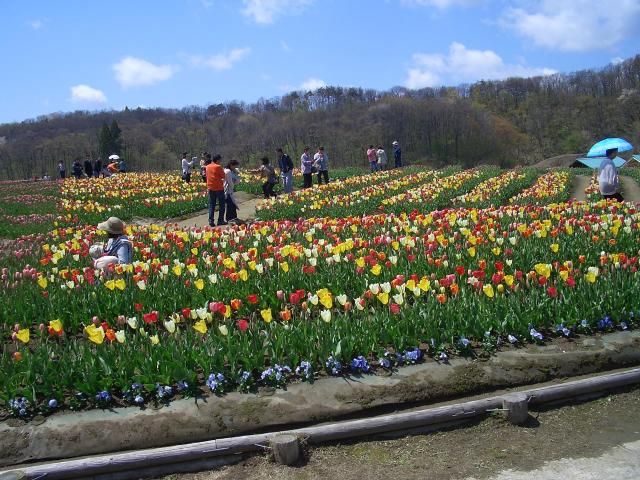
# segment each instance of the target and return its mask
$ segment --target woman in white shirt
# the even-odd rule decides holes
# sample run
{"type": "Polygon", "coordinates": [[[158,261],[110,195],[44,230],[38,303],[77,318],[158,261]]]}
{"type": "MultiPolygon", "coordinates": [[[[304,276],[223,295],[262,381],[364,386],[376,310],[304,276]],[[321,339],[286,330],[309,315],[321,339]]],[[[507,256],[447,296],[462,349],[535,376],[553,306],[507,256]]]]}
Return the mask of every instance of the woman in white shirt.
{"type": "Polygon", "coordinates": [[[234,186],[238,184],[241,180],[237,168],[240,163],[236,160],[232,160],[224,167],[225,176],[224,185],[224,189],[226,205],[226,221],[230,222],[237,219],[237,211],[238,207],[234,195],[234,186]]]}
{"type": "Polygon", "coordinates": [[[619,178],[617,170],[613,161],[617,155],[618,149],[613,148],[606,151],[606,158],[601,163],[599,167],[598,181],[600,193],[604,199],[614,199],[620,202],[624,201],[622,195],[618,192],[619,184],[619,178]]]}

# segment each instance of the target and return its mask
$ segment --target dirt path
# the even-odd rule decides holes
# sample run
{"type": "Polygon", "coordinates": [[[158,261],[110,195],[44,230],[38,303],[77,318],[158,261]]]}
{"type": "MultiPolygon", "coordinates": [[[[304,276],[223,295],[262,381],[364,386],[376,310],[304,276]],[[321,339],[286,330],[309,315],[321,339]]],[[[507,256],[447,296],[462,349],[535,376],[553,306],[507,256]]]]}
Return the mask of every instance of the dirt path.
{"type": "Polygon", "coordinates": [[[640,444],[640,389],[625,392],[586,403],[532,413],[528,424],[523,427],[510,425],[496,415],[480,422],[463,427],[393,439],[374,439],[311,448],[307,461],[296,467],[286,467],[274,464],[267,456],[254,456],[235,465],[208,472],[166,476],[163,480],[229,480],[239,478],[253,480],[277,479],[282,480],[297,480],[335,478],[343,480],[359,480],[369,478],[398,478],[406,480],[488,479],[497,480],[516,479],[562,479],[583,480],[597,478],[640,479],[640,462],[637,455],[640,444]],[[558,470],[549,472],[549,464],[558,470]]]}
{"type": "Polygon", "coordinates": [[[636,181],[632,178],[627,176],[620,176],[620,182],[621,180],[623,194],[625,201],[640,202],[640,187],[636,181]]]}
{"type": "Polygon", "coordinates": [[[585,175],[576,175],[574,178],[572,191],[570,197],[578,201],[586,201],[587,199],[585,192],[585,190],[589,185],[590,181],[590,177],[585,175]]]}
{"type": "MultiPolygon", "coordinates": [[[[243,192],[236,192],[236,198],[238,202],[238,218],[245,221],[250,220],[255,218],[255,206],[263,199],[243,192]]],[[[176,222],[171,221],[172,224],[177,223],[178,226],[182,228],[197,227],[203,227],[208,226],[208,210],[203,210],[190,217],[176,222]]],[[[216,211],[216,220],[217,218],[217,209],[216,211]]]]}

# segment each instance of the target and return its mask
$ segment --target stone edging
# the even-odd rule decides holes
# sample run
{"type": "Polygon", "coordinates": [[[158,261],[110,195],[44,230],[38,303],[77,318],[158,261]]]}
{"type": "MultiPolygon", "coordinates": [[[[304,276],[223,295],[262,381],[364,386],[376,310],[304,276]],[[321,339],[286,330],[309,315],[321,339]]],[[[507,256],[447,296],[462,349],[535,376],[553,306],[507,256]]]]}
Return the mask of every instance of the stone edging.
{"type": "Polygon", "coordinates": [[[159,410],[126,408],[109,411],[95,410],[77,413],[64,413],[47,418],[43,424],[26,423],[11,427],[7,421],[0,424],[0,467],[28,462],[172,445],[250,433],[304,423],[313,423],[361,413],[371,408],[411,403],[429,403],[500,388],[544,382],[556,378],[573,376],[640,364],[640,330],[585,338],[566,343],[558,342],[547,345],[499,352],[486,361],[461,359],[454,359],[447,366],[430,361],[419,365],[404,367],[390,376],[364,376],[350,379],[336,378],[321,379],[313,384],[292,384],[285,390],[255,394],[230,393],[221,397],[179,400],[159,410]]]}

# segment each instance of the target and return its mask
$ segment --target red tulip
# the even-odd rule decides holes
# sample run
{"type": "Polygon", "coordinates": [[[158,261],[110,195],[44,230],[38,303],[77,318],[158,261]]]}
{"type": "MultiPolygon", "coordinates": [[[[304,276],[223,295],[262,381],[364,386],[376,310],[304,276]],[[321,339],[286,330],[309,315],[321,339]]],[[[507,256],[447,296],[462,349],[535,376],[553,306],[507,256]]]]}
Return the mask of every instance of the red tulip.
{"type": "Polygon", "coordinates": [[[236,323],[238,328],[241,332],[245,332],[248,328],[249,326],[249,322],[245,319],[238,319],[236,323]]]}

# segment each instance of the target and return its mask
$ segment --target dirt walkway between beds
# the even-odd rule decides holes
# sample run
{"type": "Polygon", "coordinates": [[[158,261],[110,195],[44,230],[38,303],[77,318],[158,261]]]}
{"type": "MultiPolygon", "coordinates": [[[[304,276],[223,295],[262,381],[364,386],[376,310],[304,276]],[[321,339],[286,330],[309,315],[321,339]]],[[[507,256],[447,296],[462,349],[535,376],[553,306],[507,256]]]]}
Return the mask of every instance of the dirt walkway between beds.
{"type": "Polygon", "coordinates": [[[622,190],[625,201],[640,202],[640,187],[634,179],[630,177],[621,175],[620,179],[622,186],[622,190]]]}
{"type": "MultiPolygon", "coordinates": [[[[255,209],[256,206],[263,198],[242,192],[236,192],[235,194],[238,204],[238,218],[246,222],[254,219],[256,214],[255,209]]],[[[205,227],[209,225],[208,216],[208,210],[203,210],[196,213],[194,216],[176,221],[171,221],[166,223],[177,224],[180,228],[199,227],[205,227]]],[[[216,208],[215,218],[217,222],[218,210],[216,208]]]]}
{"type": "Polygon", "coordinates": [[[575,199],[577,201],[586,201],[587,199],[585,192],[585,190],[589,185],[590,181],[590,177],[585,175],[576,175],[574,178],[572,191],[570,197],[571,199],[575,199]]]}

